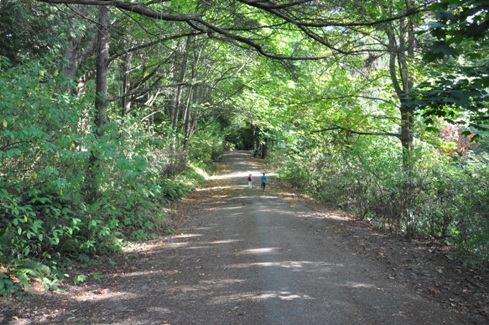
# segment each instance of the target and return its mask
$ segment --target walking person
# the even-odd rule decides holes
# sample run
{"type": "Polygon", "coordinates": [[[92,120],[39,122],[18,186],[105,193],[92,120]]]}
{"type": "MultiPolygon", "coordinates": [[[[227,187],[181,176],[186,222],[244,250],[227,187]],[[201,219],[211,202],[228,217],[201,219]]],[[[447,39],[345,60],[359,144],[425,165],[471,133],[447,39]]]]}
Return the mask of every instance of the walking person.
{"type": "Polygon", "coordinates": [[[249,174],[248,179],[248,183],[249,189],[252,189],[252,174],[249,174]]]}
{"type": "Polygon", "coordinates": [[[267,178],[267,177],[263,171],[263,175],[261,177],[261,185],[262,191],[264,191],[266,186],[267,178]]]}

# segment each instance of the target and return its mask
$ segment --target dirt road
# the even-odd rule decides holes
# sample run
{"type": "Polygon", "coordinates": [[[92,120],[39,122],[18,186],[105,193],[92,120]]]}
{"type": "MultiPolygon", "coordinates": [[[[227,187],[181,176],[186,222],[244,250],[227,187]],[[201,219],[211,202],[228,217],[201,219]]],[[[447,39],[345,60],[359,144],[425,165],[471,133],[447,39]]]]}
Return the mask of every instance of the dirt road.
{"type": "Polygon", "coordinates": [[[137,246],[127,253],[124,266],[116,267],[112,276],[106,276],[103,287],[95,282],[79,289],[79,295],[72,294],[73,299],[54,297],[60,306],[48,312],[31,308],[18,315],[15,324],[31,321],[35,323],[98,324],[369,324],[469,324],[473,322],[459,314],[453,313],[430,299],[419,295],[390,276],[376,260],[368,259],[356,250],[339,230],[344,218],[331,212],[313,209],[293,194],[279,188],[277,180],[270,173],[268,189],[262,193],[258,182],[263,168],[245,152],[227,153],[221,173],[183,202],[187,222],[175,235],[137,246]],[[254,174],[254,187],[250,190],[247,185],[247,173],[254,174]]]}

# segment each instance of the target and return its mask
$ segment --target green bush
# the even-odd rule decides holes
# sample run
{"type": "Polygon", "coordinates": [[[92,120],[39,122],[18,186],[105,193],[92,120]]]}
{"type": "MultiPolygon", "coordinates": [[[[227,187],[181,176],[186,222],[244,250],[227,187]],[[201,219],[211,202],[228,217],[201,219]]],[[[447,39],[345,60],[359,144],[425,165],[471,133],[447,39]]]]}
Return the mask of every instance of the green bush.
{"type": "Polygon", "coordinates": [[[453,157],[441,154],[431,146],[421,147],[414,154],[415,166],[409,173],[403,172],[400,152],[390,149],[395,147],[379,140],[371,144],[365,143],[340,154],[335,151],[330,152],[320,148],[315,148],[288,154],[287,164],[282,163],[280,175],[294,185],[316,196],[324,202],[333,203],[380,228],[408,236],[430,236],[451,245],[450,257],[474,264],[489,264],[489,213],[487,209],[489,205],[489,156],[483,152],[466,156],[453,157]]]}
{"type": "Polygon", "coordinates": [[[222,130],[218,123],[212,123],[204,129],[197,133],[191,138],[190,143],[190,147],[192,148],[190,156],[190,160],[203,164],[221,159],[224,152],[225,142],[222,130]]]}
{"type": "MultiPolygon", "coordinates": [[[[187,153],[177,153],[164,136],[143,129],[136,116],[128,116],[123,121],[114,116],[113,121],[104,127],[104,136],[94,136],[91,112],[93,98],[61,95],[63,82],[55,70],[50,71],[41,62],[33,62],[13,68],[4,66],[0,74],[0,164],[0,266],[8,272],[0,274],[0,293],[8,295],[16,292],[16,286],[9,277],[16,277],[25,289],[31,278],[41,279],[49,287],[62,278],[63,268],[77,260],[84,265],[90,264],[91,256],[119,252],[127,239],[143,240],[160,233],[165,233],[168,202],[187,194],[205,178],[196,166],[188,167],[187,153]],[[94,196],[86,185],[89,177],[95,185],[94,196]]],[[[193,156],[200,161],[209,160],[223,150],[218,148],[220,142],[213,130],[206,149],[193,156]]]]}

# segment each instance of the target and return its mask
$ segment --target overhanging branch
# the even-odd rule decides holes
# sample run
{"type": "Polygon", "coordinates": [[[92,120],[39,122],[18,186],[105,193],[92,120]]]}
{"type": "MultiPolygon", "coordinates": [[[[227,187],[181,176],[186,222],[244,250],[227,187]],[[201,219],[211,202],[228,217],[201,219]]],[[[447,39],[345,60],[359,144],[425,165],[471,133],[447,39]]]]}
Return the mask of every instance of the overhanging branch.
{"type": "Polygon", "coordinates": [[[311,133],[322,133],[328,131],[339,130],[351,133],[352,134],[362,135],[377,136],[390,136],[395,137],[399,139],[401,135],[397,133],[385,132],[369,132],[359,131],[353,130],[339,126],[334,126],[330,127],[317,130],[311,131],[311,133]]]}
{"type": "Polygon", "coordinates": [[[295,18],[290,14],[292,8],[297,8],[301,5],[307,6],[310,0],[298,0],[289,2],[282,4],[277,4],[272,1],[238,0],[242,4],[262,10],[281,19],[285,22],[294,26],[300,31],[315,41],[329,48],[333,53],[317,57],[295,57],[271,53],[264,49],[263,46],[250,38],[236,34],[236,28],[227,28],[221,27],[204,19],[201,14],[169,14],[150,8],[145,3],[129,2],[125,2],[118,0],[36,0],[36,1],[54,4],[74,4],[98,6],[111,6],[122,10],[132,12],[150,18],[167,21],[180,22],[185,22],[200,33],[207,33],[210,37],[214,33],[222,36],[227,41],[246,46],[255,50],[260,54],[269,58],[283,60],[320,60],[327,59],[336,53],[347,54],[352,54],[357,52],[343,50],[337,46],[333,46],[332,43],[313,32],[311,29],[316,28],[323,30],[328,27],[338,27],[343,28],[365,26],[372,26],[400,19],[417,14],[424,11],[423,7],[408,10],[399,15],[378,20],[361,22],[342,22],[330,21],[319,18],[312,22],[295,18]]]}

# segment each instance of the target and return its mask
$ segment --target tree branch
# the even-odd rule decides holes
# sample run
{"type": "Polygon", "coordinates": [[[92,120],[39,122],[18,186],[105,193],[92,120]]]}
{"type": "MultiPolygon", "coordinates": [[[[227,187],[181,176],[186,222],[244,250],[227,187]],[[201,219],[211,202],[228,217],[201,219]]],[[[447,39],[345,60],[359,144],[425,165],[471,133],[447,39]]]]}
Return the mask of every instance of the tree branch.
{"type": "Polygon", "coordinates": [[[387,18],[372,21],[356,22],[338,22],[326,21],[313,23],[309,23],[297,20],[279,11],[281,9],[290,8],[300,4],[304,4],[311,1],[302,0],[280,5],[281,4],[274,4],[269,2],[250,0],[237,0],[240,2],[249,6],[257,8],[266,11],[287,21],[292,24],[298,26],[313,27],[317,28],[326,27],[348,27],[371,26],[379,25],[388,22],[394,21],[427,11],[424,5],[417,8],[413,8],[406,10],[403,14],[387,18]]]}
{"type": "Polygon", "coordinates": [[[121,52],[117,53],[110,57],[109,61],[112,61],[126,54],[142,49],[147,48],[160,43],[180,38],[191,36],[196,36],[202,33],[191,32],[191,33],[182,34],[170,36],[168,37],[160,38],[154,41],[136,46],[133,47],[121,52]]]}
{"type": "MultiPolygon", "coordinates": [[[[201,14],[167,14],[150,8],[145,3],[129,2],[125,2],[118,0],[36,0],[36,1],[54,4],[76,4],[98,6],[112,6],[119,9],[132,12],[147,17],[165,21],[184,22],[188,23],[194,29],[202,33],[206,33],[212,38],[212,32],[223,36],[227,39],[239,44],[243,44],[252,48],[262,55],[269,58],[283,60],[321,60],[330,58],[332,54],[318,57],[293,57],[285,55],[275,54],[267,52],[261,45],[249,38],[233,33],[233,29],[220,27],[204,19],[201,14]]],[[[417,14],[423,11],[422,7],[407,10],[403,14],[379,20],[363,22],[338,22],[325,20],[318,18],[313,22],[297,19],[288,14],[291,8],[299,8],[300,4],[305,6],[311,1],[305,0],[298,0],[282,4],[277,4],[271,1],[243,0],[239,0],[242,4],[262,10],[279,18],[285,22],[297,27],[300,31],[317,42],[328,47],[335,53],[350,54],[359,52],[346,51],[336,46],[334,46],[325,38],[318,35],[308,28],[318,28],[322,30],[327,27],[340,27],[344,28],[348,27],[371,26],[393,21],[406,17],[417,14]]]]}
{"type": "Polygon", "coordinates": [[[312,131],[310,132],[312,133],[320,133],[328,131],[337,130],[345,131],[354,134],[361,135],[382,136],[390,136],[395,137],[399,139],[401,135],[397,133],[385,132],[369,132],[357,131],[338,126],[334,126],[326,128],[318,130],[312,131]]]}
{"type": "Polygon", "coordinates": [[[36,1],[48,3],[53,4],[80,4],[84,5],[105,6],[111,6],[128,11],[140,14],[147,17],[161,20],[170,21],[188,21],[199,18],[199,15],[193,14],[195,15],[180,14],[176,15],[168,14],[163,13],[149,8],[140,3],[134,3],[124,2],[117,0],[51,0],[36,0],[36,1]]]}

